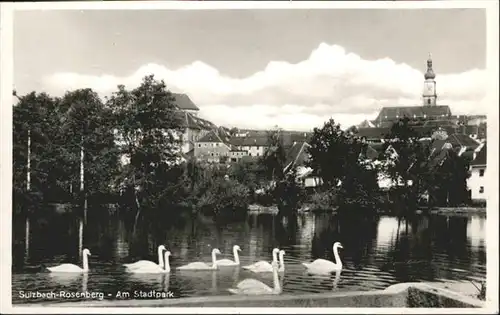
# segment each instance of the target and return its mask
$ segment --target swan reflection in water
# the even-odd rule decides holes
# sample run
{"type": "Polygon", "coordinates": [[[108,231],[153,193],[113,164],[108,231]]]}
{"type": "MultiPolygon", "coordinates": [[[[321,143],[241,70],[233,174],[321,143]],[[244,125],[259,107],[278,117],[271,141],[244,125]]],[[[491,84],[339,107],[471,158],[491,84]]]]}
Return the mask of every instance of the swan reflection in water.
{"type": "Polygon", "coordinates": [[[51,281],[59,285],[70,287],[74,286],[76,287],[78,283],[81,283],[81,291],[84,292],[88,291],[88,277],[89,277],[88,273],[62,273],[64,272],[58,273],[51,273],[47,273],[51,281]]]}
{"type": "Polygon", "coordinates": [[[222,268],[217,271],[211,272],[199,272],[177,271],[175,277],[181,287],[185,290],[194,290],[198,292],[207,292],[214,295],[218,295],[220,291],[225,289],[225,286],[229,287],[235,284],[239,281],[240,273],[240,268],[232,268],[226,269],[222,268]],[[221,284],[224,288],[219,288],[221,284]]]}
{"type": "Polygon", "coordinates": [[[139,283],[151,285],[155,285],[160,291],[167,292],[169,291],[170,281],[170,273],[130,273],[128,275],[131,280],[137,283],[139,283]]]}
{"type": "Polygon", "coordinates": [[[277,295],[282,293],[282,287],[280,282],[278,268],[279,270],[279,263],[275,261],[272,262],[273,270],[273,281],[274,287],[272,288],[260,281],[253,279],[246,279],[238,283],[235,288],[227,289],[230,293],[238,295],[256,295],[273,294],[277,295]]]}
{"type": "Polygon", "coordinates": [[[338,287],[338,283],[340,282],[342,270],[337,270],[332,273],[328,274],[323,274],[311,273],[307,271],[306,270],[307,279],[310,283],[307,285],[324,288],[330,286],[331,283],[332,287],[332,290],[336,290],[338,287]],[[317,285],[315,283],[319,282],[317,285]]]}

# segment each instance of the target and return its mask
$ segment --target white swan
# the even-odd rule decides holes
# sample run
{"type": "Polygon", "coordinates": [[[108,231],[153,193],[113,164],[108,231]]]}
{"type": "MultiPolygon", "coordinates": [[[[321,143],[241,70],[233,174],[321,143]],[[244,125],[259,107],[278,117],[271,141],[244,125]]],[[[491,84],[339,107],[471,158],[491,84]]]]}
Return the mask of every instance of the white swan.
{"type": "Polygon", "coordinates": [[[212,263],[211,265],[203,262],[196,262],[190,263],[186,265],[178,267],[177,269],[180,270],[216,270],[217,268],[216,254],[221,254],[220,250],[216,248],[212,250],[212,255],[211,253],[212,259],[212,263]]]}
{"type": "Polygon", "coordinates": [[[138,268],[144,268],[148,267],[153,268],[158,267],[162,268],[164,267],[164,263],[163,259],[164,257],[163,253],[166,249],[164,245],[159,245],[157,250],[158,256],[158,264],[155,263],[151,261],[145,260],[140,260],[134,263],[124,264],[125,268],[129,270],[135,269],[138,268]]]}
{"type": "Polygon", "coordinates": [[[242,295],[251,295],[274,294],[281,294],[282,290],[279,280],[278,271],[278,262],[274,260],[272,264],[273,268],[273,279],[274,287],[272,288],[265,284],[257,280],[253,279],[246,279],[237,284],[235,289],[232,288],[227,290],[233,294],[242,295]]]}
{"type": "Polygon", "coordinates": [[[314,273],[322,274],[329,273],[342,269],[343,265],[338,253],[338,248],[343,248],[340,242],[335,242],[333,246],[333,251],[335,259],[335,263],[331,261],[323,259],[317,259],[310,263],[302,263],[308,270],[309,272],[314,273]]]}
{"type": "Polygon", "coordinates": [[[217,266],[236,266],[240,265],[239,254],[238,256],[238,251],[241,251],[241,249],[238,245],[234,245],[233,247],[233,251],[234,261],[233,261],[229,259],[225,259],[217,260],[217,266]]]}
{"type": "MultiPolygon", "coordinates": [[[[260,261],[250,265],[244,266],[242,268],[250,271],[258,273],[263,272],[273,272],[273,268],[272,264],[266,261],[260,261]]],[[[273,258],[272,262],[274,263],[274,262],[278,263],[278,253],[281,251],[277,248],[274,248],[272,252],[272,258],[273,258]]],[[[280,272],[283,266],[280,266],[280,272]]]]}
{"type": "Polygon", "coordinates": [[[164,265],[162,268],[160,265],[152,264],[154,265],[149,265],[149,264],[143,267],[139,267],[134,269],[127,269],[128,272],[133,273],[146,273],[150,274],[157,273],[169,273],[171,270],[170,266],[169,259],[171,252],[167,250],[164,254],[163,261],[164,261],[164,265]]]}
{"type": "Polygon", "coordinates": [[[80,267],[74,264],[62,264],[57,266],[51,267],[47,267],[47,268],[50,272],[54,272],[77,273],[88,272],[89,268],[88,262],[88,258],[91,254],[89,250],[85,248],[82,252],[83,264],[83,268],[80,267]]]}

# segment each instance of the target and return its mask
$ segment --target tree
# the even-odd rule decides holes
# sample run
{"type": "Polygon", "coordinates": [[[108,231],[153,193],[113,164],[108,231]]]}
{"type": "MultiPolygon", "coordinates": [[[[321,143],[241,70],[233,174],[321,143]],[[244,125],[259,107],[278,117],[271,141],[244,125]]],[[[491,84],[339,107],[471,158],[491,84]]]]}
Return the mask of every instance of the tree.
{"type": "Polygon", "coordinates": [[[118,86],[118,91],[111,96],[107,103],[115,118],[115,134],[120,153],[124,159],[129,161],[121,167],[120,175],[117,180],[120,189],[131,191],[137,209],[135,221],[136,227],[142,208],[157,209],[159,204],[166,198],[173,197],[172,195],[165,195],[165,189],[172,184],[171,180],[175,180],[168,177],[169,170],[182,161],[181,150],[183,128],[181,126],[179,111],[174,103],[175,99],[163,81],[156,81],[152,75],[143,78],[141,85],[130,91],[125,89],[124,85],[118,86]]]}
{"type": "Polygon", "coordinates": [[[281,129],[277,127],[268,132],[268,148],[260,160],[260,162],[264,169],[265,178],[271,182],[265,194],[264,198],[260,198],[265,200],[266,196],[271,198],[277,205],[281,215],[290,214],[295,213],[298,208],[303,197],[302,188],[296,183],[296,170],[293,166],[291,169],[286,169],[287,153],[285,148],[281,129]]]}
{"type": "Polygon", "coordinates": [[[268,146],[260,160],[261,163],[266,171],[266,177],[273,182],[285,179],[285,176],[286,150],[285,150],[282,136],[282,132],[280,128],[276,127],[275,129],[268,131],[267,136],[268,142],[268,146]]]}
{"type": "Polygon", "coordinates": [[[357,137],[345,132],[341,129],[339,124],[336,124],[334,120],[330,119],[324,124],[322,128],[314,128],[313,134],[308,151],[311,157],[309,165],[323,181],[327,188],[336,187],[349,175],[349,170],[358,163],[358,159],[362,148],[362,143],[357,137]]]}
{"type": "Polygon", "coordinates": [[[272,193],[274,198],[277,202],[279,210],[281,215],[291,215],[295,214],[300,205],[304,198],[304,193],[302,187],[297,183],[296,179],[297,175],[296,168],[293,168],[285,174],[283,179],[278,181],[272,193]]]}
{"type": "Polygon", "coordinates": [[[15,202],[22,202],[23,198],[36,195],[39,202],[50,198],[51,192],[55,190],[60,186],[57,180],[57,174],[61,173],[62,159],[56,155],[58,148],[58,142],[60,119],[59,100],[51,97],[47,94],[32,92],[24,96],[18,97],[19,101],[13,108],[13,185],[15,202]],[[28,177],[29,179],[29,190],[28,187],[28,177]]]}
{"type": "Polygon", "coordinates": [[[202,186],[197,196],[196,207],[207,214],[216,216],[221,215],[235,215],[243,213],[246,213],[249,202],[250,193],[248,188],[244,185],[235,180],[218,176],[211,176],[205,183],[204,187],[202,186]]]}
{"type": "Polygon", "coordinates": [[[81,89],[66,93],[61,100],[61,108],[68,108],[62,119],[61,131],[64,139],[63,148],[70,169],[67,187],[71,187],[72,193],[85,194],[79,198],[96,197],[101,203],[103,198],[111,193],[112,181],[117,174],[118,166],[118,151],[115,145],[113,131],[114,123],[110,109],[105,107],[97,93],[89,89],[81,89]],[[83,171],[83,178],[81,178],[81,171],[83,171]]]}
{"type": "Polygon", "coordinates": [[[262,179],[264,175],[265,170],[261,163],[253,161],[245,161],[241,160],[232,164],[229,170],[229,176],[234,179],[243,184],[249,188],[251,194],[261,187],[263,183],[262,179]]]}
{"type": "Polygon", "coordinates": [[[452,149],[447,149],[440,163],[432,168],[428,178],[428,189],[430,198],[433,205],[442,206],[459,206],[468,203],[469,199],[468,195],[467,180],[470,176],[469,167],[469,161],[452,149]]]}
{"type": "Polygon", "coordinates": [[[351,215],[364,216],[368,214],[374,214],[379,204],[378,169],[373,166],[371,162],[364,162],[363,153],[367,145],[352,133],[343,131],[331,118],[320,128],[315,128],[310,144],[309,152],[311,157],[309,165],[324,182],[324,190],[327,195],[320,200],[322,204],[326,201],[336,201],[340,212],[351,215]]]}
{"type": "Polygon", "coordinates": [[[395,185],[391,188],[393,191],[393,195],[398,196],[400,200],[397,204],[398,209],[403,213],[413,213],[418,203],[419,198],[424,192],[428,190],[428,185],[430,172],[428,163],[429,149],[419,139],[418,135],[415,130],[411,127],[409,118],[403,118],[393,124],[387,137],[389,141],[385,143],[384,148],[386,162],[385,167],[385,171],[389,176],[395,185]]]}

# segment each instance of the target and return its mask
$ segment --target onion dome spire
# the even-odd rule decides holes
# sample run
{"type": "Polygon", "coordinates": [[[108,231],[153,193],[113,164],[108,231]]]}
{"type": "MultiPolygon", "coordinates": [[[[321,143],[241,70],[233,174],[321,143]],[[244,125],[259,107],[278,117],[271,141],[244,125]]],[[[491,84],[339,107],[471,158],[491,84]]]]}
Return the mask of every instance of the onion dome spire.
{"type": "Polygon", "coordinates": [[[435,74],[432,67],[432,62],[431,55],[429,52],[429,57],[427,61],[427,71],[424,76],[426,80],[433,79],[435,79],[435,74]]]}

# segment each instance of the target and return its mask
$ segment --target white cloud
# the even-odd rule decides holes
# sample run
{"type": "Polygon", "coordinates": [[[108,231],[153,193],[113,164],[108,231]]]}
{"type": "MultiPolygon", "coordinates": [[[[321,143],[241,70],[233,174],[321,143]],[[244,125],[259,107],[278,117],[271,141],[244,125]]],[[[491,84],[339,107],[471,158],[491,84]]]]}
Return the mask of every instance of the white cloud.
{"type": "MultiPolygon", "coordinates": [[[[70,89],[89,87],[104,95],[114,92],[119,83],[131,88],[137,86],[145,75],[154,74],[157,79],[164,79],[171,91],[187,93],[201,109],[200,115],[219,125],[260,128],[266,128],[278,125],[283,128],[301,130],[309,130],[316,126],[321,126],[326,119],[332,117],[344,126],[355,124],[366,118],[373,118],[382,106],[420,105],[423,86],[423,73],[405,64],[398,64],[387,58],[379,60],[365,60],[352,53],[347,53],[341,46],[321,44],[307,59],[296,64],[280,61],[272,61],[262,70],[248,77],[239,79],[223,75],[216,69],[200,61],[195,62],[175,70],[156,64],[148,64],[141,67],[134,73],[126,77],[118,77],[111,75],[95,76],[73,73],[57,73],[47,78],[44,82],[50,92],[57,93],[70,89]]],[[[487,81],[485,70],[472,69],[466,72],[454,74],[436,74],[438,103],[451,106],[452,112],[458,114],[487,112],[487,105],[485,101],[487,81]]]]}

